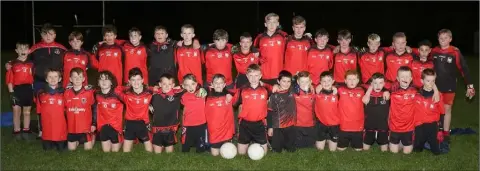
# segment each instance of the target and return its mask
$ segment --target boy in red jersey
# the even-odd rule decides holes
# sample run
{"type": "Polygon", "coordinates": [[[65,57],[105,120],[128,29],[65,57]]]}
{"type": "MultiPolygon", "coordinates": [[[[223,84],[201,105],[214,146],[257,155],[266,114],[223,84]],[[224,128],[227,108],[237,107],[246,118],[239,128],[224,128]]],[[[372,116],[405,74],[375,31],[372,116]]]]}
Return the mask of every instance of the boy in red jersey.
{"type": "Polygon", "coordinates": [[[295,144],[296,134],[295,128],[296,116],[297,111],[296,106],[294,94],[292,87],[292,81],[293,77],[291,73],[285,70],[284,70],[279,73],[278,84],[279,90],[271,95],[269,99],[268,105],[267,124],[268,129],[267,133],[269,137],[273,137],[270,142],[273,152],[277,152],[281,153],[284,148],[289,152],[295,152],[296,150],[295,144]]]}
{"type": "Polygon", "coordinates": [[[235,133],[235,127],[233,110],[232,106],[231,97],[227,89],[226,90],[225,76],[219,74],[215,74],[212,79],[214,81],[211,83],[213,88],[208,94],[206,101],[205,110],[208,132],[208,140],[211,145],[211,154],[214,156],[218,156],[220,153],[220,148],[223,144],[227,142],[231,142],[235,133]]]}
{"type": "Polygon", "coordinates": [[[238,106],[242,104],[241,110],[238,116],[239,120],[238,147],[238,153],[241,155],[245,155],[247,151],[249,145],[252,141],[259,144],[264,148],[265,154],[267,153],[267,136],[265,130],[265,119],[267,115],[268,99],[270,92],[265,86],[269,86],[265,84],[262,86],[260,81],[262,74],[260,66],[256,64],[251,64],[247,69],[247,74],[246,74],[250,84],[250,86],[240,88],[235,94],[234,99],[234,106],[238,106]]]}
{"type": "Polygon", "coordinates": [[[415,116],[414,114],[415,122],[415,130],[414,151],[419,152],[423,151],[424,145],[427,141],[429,143],[431,152],[436,155],[441,154],[440,148],[439,146],[440,142],[443,138],[443,124],[444,106],[442,97],[440,95],[441,100],[436,103],[433,102],[431,97],[433,96],[434,92],[433,88],[435,84],[436,75],[434,69],[429,68],[422,71],[422,80],[423,86],[419,93],[415,98],[415,116]]]}
{"type": "Polygon", "coordinates": [[[117,81],[117,85],[122,85],[123,63],[125,56],[122,46],[122,44],[117,44],[119,43],[116,38],[117,36],[117,31],[115,27],[111,25],[107,25],[102,30],[105,43],[101,44],[96,52],[96,60],[99,61],[92,64],[98,64],[98,66],[93,66],[94,68],[98,68],[99,72],[106,70],[110,71],[116,77],[117,81]]]}
{"type": "Polygon", "coordinates": [[[444,105],[445,112],[444,125],[444,134],[445,138],[449,143],[449,136],[452,113],[452,108],[454,101],[456,87],[457,73],[457,69],[461,73],[464,78],[465,84],[467,89],[466,94],[467,99],[472,99],[475,95],[475,91],[473,83],[467,63],[466,59],[461,53],[459,49],[455,47],[450,45],[452,38],[452,32],[447,29],[443,29],[438,32],[438,38],[439,46],[432,49],[431,55],[433,59],[434,67],[436,74],[436,84],[438,84],[438,90],[442,93],[444,105]]]}
{"type": "Polygon", "coordinates": [[[422,72],[423,70],[428,68],[433,69],[433,62],[429,60],[428,59],[429,55],[431,51],[431,45],[430,41],[426,40],[420,42],[418,47],[419,54],[418,58],[414,59],[413,63],[412,64],[413,84],[415,87],[420,88],[423,86],[422,83],[422,72]]]}
{"type": "Polygon", "coordinates": [[[315,97],[315,114],[317,119],[316,128],[317,133],[316,148],[319,150],[324,150],[326,142],[328,143],[328,147],[330,151],[336,151],[339,136],[340,128],[339,129],[340,120],[338,110],[338,99],[337,88],[332,86],[334,82],[333,78],[333,74],[329,71],[323,71],[320,76],[320,83],[316,89],[317,93],[315,97]]]}
{"type": "Polygon", "coordinates": [[[340,45],[340,49],[338,53],[334,54],[334,79],[336,83],[336,84],[340,84],[344,83],[345,79],[345,75],[346,71],[351,70],[356,70],[357,68],[357,52],[351,46],[350,48],[350,43],[353,37],[350,31],[346,30],[340,30],[338,33],[337,40],[340,45]]]}
{"type": "Polygon", "coordinates": [[[240,50],[232,55],[235,63],[235,66],[237,71],[237,75],[235,81],[235,86],[236,88],[240,88],[249,84],[246,76],[246,72],[249,65],[254,64],[258,64],[259,62],[259,58],[255,54],[257,49],[252,47],[252,37],[247,31],[240,36],[240,50]]]}
{"type": "Polygon", "coordinates": [[[29,45],[27,43],[17,42],[15,51],[18,55],[17,59],[11,62],[12,68],[7,70],[5,83],[6,82],[10,94],[11,104],[13,108],[13,121],[14,127],[13,134],[15,139],[22,139],[29,140],[31,132],[30,129],[30,118],[31,108],[33,100],[33,94],[34,94],[32,86],[33,82],[33,62],[27,59],[29,49],[29,45]],[[21,129],[21,122],[22,108],[23,110],[23,129],[21,129]]]}
{"type": "Polygon", "coordinates": [[[137,28],[134,27],[129,30],[129,42],[127,42],[123,45],[123,49],[125,53],[125,57],[124,78],[124,82],[127,83],[129,79],[128,77],[128,73],[131,69],[136,67],[140,68],[140,69],[144,75],[144,84],[148,85],[148,81],[147,62],[147,48],[141,41],[142,36],[141,31],[137,28]]]}
{"type": "Polygon", "coordinates": [[[201,49],[196,49],[193,47],[194,43],[193,38],[195,37],[194,28],[191,24],[186,24],[181,27],[181,37],[183,38],[182,42],[182,46],[176,47],[175,52],[175,58],[178,65],[178,74],[179,82],[183,82],[183,77],[187,74],[191,73],[197,78],[200,85],[203,85],[202,69],[202,65],[204,62],[204,58],[201,49]]]}
{"type": "Polygon", "coordinates": [[[364,107],[362,99],[365,93],[364,89],[358,86],[360,79],[358,72],[354,70],[348,70],[345,75],[345,85],[338,88],[339,99],[338,104],[338,110],[340,118],[340,130],[338,144],[338,150],[343,151],[349,146],[353,147],[357,151],[361,151],[363,146],[363,139],[362,135],[364,127],[364,107]]]}
{"type": "Polygon", "coordinates": [[[74,68],[79,67],[85,72],[81,75],[83,75],[86,81],[82,84],[85,86],[88,84],[88,80],[86,71],[88,67],[92,66],[96,66],[99,64],[93,62],[98,62],[95,58],[95,56],[88,52],[82,49],[83,41],[83,37],[82,33],[75,31],[71,33],[70,34],[68,38],[69,39],[69,43],[72,49],[66,51],[63,57],[63,73],[64,77],[63,86],[65,89],[70,82],[70,71],[74,68]]]}
{"type": "Polygon", "coordinates": [[[42,127],[42,141],[43,149],[47,150],[51,149],[55,147],[58,151],[62,151],[66,149],[67,131],[67,125],[65,115],[64,90],[59,84],[61,77],[61,72],[57,69],[47,69],[45,74],[46,78],[47,85],[37,93],[36,100],[38,114],[40,114],[40,120],[42,127]]]}
{"type": "Polygon", "coordinates": [[[235,87],[234,86],[232,76],[232,56],[231,51],[232,45],[227,43],[228,41],[228,33],[222,29],[218,29],[214,31],[213,37],[214,45],[206,49],[204,57],[205,57],[206,77],[207,82],[204,87],[208,87],[208,84],[212,83],[212,79],[215,74],[221,74],[225,76],[227,87],[227,89],[231,89],[235,87]]]}
{"type": "Polygon", "coordinates": [[[263,77],[262,76],[262,81],[270,85],[274,85],[278,76],[279,72],[283,69],[286,38],[287,34],[278,28],[279,24],[279,16],[274,13],[270,13],[265,16],[265,23],[266,31],[263,33],[261,33],[255,38],[254,45],[259,50],[260,54],[260,60],[263,77]]]}
{"type": "Polygon", "coordinates": [[[295,129],[297,130],[296,135],[296,139],[295,143],[296,147],[300,148],[305,147],[312,147],[315,145],[316,137],[315,139],[316,134],[314,118],[314,106],[315,90],[311,87],[312,82],[310,78],[310,74],[306,71],[302,71],[297,74],[297,79],[296,81],[299,88],[294,90],[294,94],[296,105],[296,118],[295,129]]]}
{"type": "Polygon", "coordinates": [[[316,46],[312,46],[308,51],[307,59],[306,63],[307,67],[307,70],[311,75],[312,82],[314,86],[319,85],[320,81],[320,75],[325,71],[329,71],[333,66],[333,54],[334,56],[332,49],[327,45],[329,38],[329,34],[324,28],[318,30],[315,34],[315,38],[316,46]]]}
{"type": "Polygon", "coordinates": [[[413,59],[413,55],[408,52],[406,47],[407,39],[406,34],[402,32],[398,32],[394,34],[393,39],[392,46],[393,44],[394,49],[393,51],[386,54],[385,58],[386,68],[385,77],[389,84],[394,83],[397,75],[397,70],[402,66],[406,66],[411,67],[411,66],[413,59]]]}
{"type": "Polygon", "coordinates": [[[94,96],[94,91],[91,86],[82,86],[86,79],[83,75],[84,73],[83,69],[77,67],[70,70],[69,78],[72,86],[66,88],[64,95],[65,102],[68,132],[67,138],[68,144],[68,149],[73,151],[77,148],[79,144],[84,144],[84,150],[92,150],[95,141],[93,132],[94,133],[96,129],[96,106],[94,96]]]}
{"type": "Polygon", "coordinates": [[[101,142],[103,152],[118,152],[120,149],[123,142],[123,112],[124,106],[120,98],[114,90],[117,88],[117,83],[116,79],[113,74],[109,71],[102,71],[99,73],[98,82],[99,89],[95,93],[95,98],[97,106],[96,111],[97,109],[97,129],[99,133],[99,138],[101,142]]]}
{"type": "Polygon", "coordinates": [[[293,24],[292,28],[295,34],[288,36],[286,41],[285,58],[285,69],[294,75],[301,71],[307,71],[307,58],[308,50],[311,46],[313,42],[311,38],[305,35],[304,34],[306,27],[306,20],[301,16],[295,16],[292,20],[292,24],[293,24]]]}
{"type": "Polygon", "coordinates": [[[379,49],[380,45],[380,37],[379,35],[374,33],[374,34],[369,34],[367,43],[368,47],[367,52],[360,54],[359,61],[358,61],[361,72],[362,77],[362,81],[363,83],[367,83],[374,73],[379,73],[384,74],[384,70],[385,68],[384,64],[385,52],[381,49],[379,49]]]}

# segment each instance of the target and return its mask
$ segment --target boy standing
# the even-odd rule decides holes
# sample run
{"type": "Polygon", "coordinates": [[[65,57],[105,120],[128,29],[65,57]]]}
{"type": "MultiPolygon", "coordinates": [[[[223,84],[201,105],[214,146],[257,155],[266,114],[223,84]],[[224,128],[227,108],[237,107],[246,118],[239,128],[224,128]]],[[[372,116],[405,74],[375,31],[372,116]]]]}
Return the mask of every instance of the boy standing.
{"type": "Polygon", "coordinates": [[[433,62],[429,60],[428,59],[429,55],[431,51],[431,45],[430,41],[426,40],[420,42],[418,47],[419,54],[418,58],[414,59],[412,65],[413,81],[413,85],[418,88],[422,88],[422,72],[423,70],[428,68],[433,69],[433,62]]]}
{"type": "Polygon", "coordinates": [[[237,52],[233,54],[233,57],[235,64],[237,72],[238,73],[235,82],[235,86],[236,88],[240,88],[244,86],[248,86],[248,80],[246,76],[246,72],[249,65],[253,64],[257,64],[259,63],[259,59],[252,50],[256,50],[256,49],[252,47],[252,37],[247,31],[240,36],[240,51],[237,52]]]}
{"type": "Polygon", "coordinates": [[[285,70],[286,70],[293,74],[297,74],[298,72],[307,70],[307,58],[308,50],[313,42],[310,37],[304,35],[306,28],[306,20],[301,16],[295,16],[292,20],[293,25],[292,27],[294,34],[288,37],[286,41],[285,58],[285,70]]]}
{"type": "Polygon", "coordinates": [[[168,37],[168,33],[166,27],[162,26],[156,26],[154,30],[154,41],[150,44],[149,48],[148,61],[148,74],[149,76],[148,81],[150,85],[158,85],[158,82],[161,76],[166,73],[170,74],[173,76],[177,75],[176,63],[174,55],[174,51],[175,43],[169,41],[168,37]]]}
{"type": "Polygon", "coordinates": [[[329,71],[333,66],[333,53],[332,49],[328,46],[327,45],[329,38],[329,34],[326,30],[322,28],[315,33],[315,38],[316,46],[312,46],[308,51],[307,59],[306,63],[307,67],[307,70],[311,75],[312,82],[314,86],[319,85],[320,83],[321,76],[319,75],[325,71],[329,71]]]}
{"type": "Polygon", "coordinates": [[[86,74],[87,67],[92,66],[98,66],[98,63],[94,63],[99,61],[95,60],[95,56],[88,52],[82,49],[83,41],[83,37],[82,33],[75,31],[69,35],[68,39],[72,49],[65,52],[63,59],[63,67],[64,65],[63,71],[64,79],[63,83],[63,87],[67,87],[68,83],[70,83],[70,72],[72,69],[77,67],[82,69],[85,72],[81,75],[83,75],[86,81],[82,83],[85,87],[88,83],[87,72],[86,74]]]}
{"type": "MultiPolygon", "coordinates": [[[[121,45],[116,43],[117,32],[116,28],[112,25],[108,25],[103,28],[103,35],[105,42],[101,44],[96,52],[96,58],[98,61],[98,66],[94,66],[94,68],[98,68],[99,72],[107,70],[113,73],[117,81],[117,85],[122,85],[123,62],[125,57],[125,54],[121,45]]],[[[93,63],[96,64],[96,62],[93,63]]]]}
{"type": "Polygon", "coordinates": [[[340,45],[340,50],[338,53],[334,54],[334,79],[337,84],[341,84],[344,83],[345,79],[345,75],[348,70],[356,70],[357,68],[357,53],[354,49],[350,47],[350,43],[352,39],[352,35],[350,31],[346,30],[341,30],[338,32],[338,36],[337,40],[340,45]]]}
{"type": "Polygon", "coordinates": [[[389,83],[393,83],[396,81],[395,78],[397,74],[398,69],[403,66],[406,66],[411,67],[412,62],[413,60],[413,56],[409,53],[407,52],[406,47],[406,43],[407,43],[405,34],[402,32],[398,32],[394,34],[392,43],[394,47],[394,51],[386,54],[385,60],[386,64],[386,71],[385,76],[387,80],[389,83]]]}
{"type": "Polygon", "coordinates": [[[20,43],[20,42],[16,44],[16,50],[15,50],[18,55],[17,59],[11,62],[11,69],[7,70],[6,77],[6,81],[10,95],[11,100],[11,104],[13,108],[13,112],[14,116],[13,121],[14,127],[13,134],[15,139],[19,139],[22,138],[29,141],[30,137],[29,134],[31,134],[30,127],[30,118],[31,108],[33,100],[33,91],[32,87],[33,81],[33,75],[32,71],[34,67],[33,62],[27,59],[29,49],[29,45],[26,43],[20,43]],[[21,122],[22,108],[23,110],[23,131],[21,128],[21,122]]]}
{"type": "Polygon", "coordinates": [[[360,55],[359,60],[359,64],[361,72],[362,77],[362,81],[363,83],[367,83],[374,73],[379,73],[384,74],[384,62],[385,53],[384,51],[379,49],[380,43],[380,36],[376,34],[370,34],[368,37],[368,43],[367,41],[368,48],[367,52],[364,53],[360,55]]]}
{"type": "Polygon", "coordinates": [[[214,74],[221,74],[225,76],[225,81],[227,85],[227,89],[231,89],[235,87],[234,86],[232,76],[232,60],[231,49],[232,45],[227,43],[228,41],[228,33],[222,29],[218,29],[214,31],[213,37],[214,45],[208,48],[205,52],[205,62],[207,81],[206,85],[212,83],[214,74]]]}
{"type": "Polygon", "coordinates": [[[193,47],[193,38],[195,37],[194,28],[191,24],[186,24],[181,27],[181,36],[183,39],[183,46],[175,48],[175,58],[178,65],[178,76],[179,82],[183,82],[183,76],[190,73],[194,75],[198,79],[198,83],[203,86],[202,67],[203,62],[204,64],[204,59],[202,51],[193,47]]]}
{"type": "Polygon", "coordinates": [[[144,84],[148,85],[148,81],[147,62],[147,49],[145,45],[141,42],[142,35],[140,30],[139,29],[134,27],[129,30],[129,42],[127,42],[123,45],[123,49],[125,53],[125,57],[124,78],[124,82],[127,83],[129,79],[128,77],[128,73],[131,69],[136,67],[140,68],[140,69],[144,75],[144,84]]]}

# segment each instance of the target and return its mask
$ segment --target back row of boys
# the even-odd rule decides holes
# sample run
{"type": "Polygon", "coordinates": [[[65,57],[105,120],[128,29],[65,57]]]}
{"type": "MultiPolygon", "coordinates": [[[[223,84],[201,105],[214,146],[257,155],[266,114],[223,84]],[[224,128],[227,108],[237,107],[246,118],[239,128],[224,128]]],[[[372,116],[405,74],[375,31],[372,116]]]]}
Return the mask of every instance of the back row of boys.
{"type": "MultiPolygon", "coordinates": [[[[122,72],[125,72],[125,83],[128,79],[126,72],[135,67],[139,67],[146,76],[145,82],[156,83],[161,74],[166,73],[177,74],[176,64],[178,64],[178,77],[181,83],[184,74],[191,73],[197,77],[200,84],[203,84],[201,69],[201,64],[205,62],[207,71],[207,82],[211,83],[214,74],[219,73],[225,75],[227,86],[232,87],[237,87],[246,83],[246,69],[249,64],[260,63],[262,68],[262,81],[268,84],[274,84],[278,75],[283,68],[294,74],[304,70],[309,71],[314,85],[319,85],[320,73],[333,68],[335,83],[342,83],[347,70],[356,69],[358,64],[362,74],[362,81],[366,82],[372,74],[378,72],[383,73],[386,64],[386,74],[387,86],[395,80],[396,71],[402,66],[409,66],[413,69],[414,85],[421,86],[421,71],[425,68],[434,68],[438,75],[437,82],[445,103],[446,114],[444,127],[448,136],[451,108],[456,87],[456,67],[460,70],[467,83],[467,96],[472,97],[474,92],[465,60],[457,48],[449,45],[452,38],[450,30],[442,30],[438,33],[440,46],[431,50],[431,44],[427,42],[422,42],[418,49],[411,49],[412,53],[406,53],[406,36],[402,33],[394,34],[393,48],[379,48],[380,42],[380,37],[374,33],[368,37],[369,52],[360,54],[350,47],[351,33],[345,30],[340,31],[338,35],[339,49],[328,45],[328,32],[322,29],[315,34],[316,46],[312,46],[312,40],[308,35],[304,35],[306,23],[302,17],[298,16],[293,18],[293,25],[294,35],[288,36],[282,31],[277,29],[279,17],[272,13],[265,17],[266,32],[259,35],[254,42],[256,48],[251,47],[252,37],[246,34],[241,36],[240,51],[232,55],[239,73],[234,86],[231,71],[231,45],[226,43],[229,35],[223,30],[215,30],[214,37],[215,46],[211,46],[205,51],[199,49],[198,41],[194,40],[194,28],[190,25],[183,25],[181,35],[184,40],[174,44],[166,40],[168,36],[165,27],[156,27],[155,32],[155,40],[148,49],[140,44],[141,34],[137,28],[129,31],[130,42],[116,40],[116,30],[112,27],[105,27],[104,32],[104,43],[100,45],[96,53],[96,57],[80,49],[83,42],[82,34],[76,32],[72,33],[69,38],[73,50],[68,51],[62,46],[54,41],[56,35],[53,28],[46,28],[42,30],[42,37],[43,41],[33,46],[29,51],[31,59],[35,62],[35,78],[34,89],[39,90],[45,77],[42,71],[50,67],[63,66],[64,76],[69,76],[69,71],[76,66],[86,70],[87,64],[102,71],[106,70],[111,71],[118,79],[117,83],[121,84],[122,72]],[[415,54],[419,54],[421,60],[414,60],[415,54]],[[147,52],[150,66],[147,73],[147,52]],[[125,71],[121,64],[125,57],[125,71]],[[258,48],[260,56],[256,54],[258,48]]],[[[68,84],[64,80],[64,87],[68,84]]]]}

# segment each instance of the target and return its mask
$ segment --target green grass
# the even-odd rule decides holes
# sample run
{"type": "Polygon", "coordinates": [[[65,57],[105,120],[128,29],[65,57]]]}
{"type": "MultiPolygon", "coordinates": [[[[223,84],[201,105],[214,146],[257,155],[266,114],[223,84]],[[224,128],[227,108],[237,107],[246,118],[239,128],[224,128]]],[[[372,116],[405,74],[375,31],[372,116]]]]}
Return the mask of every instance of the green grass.
{"type": "MultiPolygon", "coordinates": [[[[453,136],[450,153],[439,156],[434,156],[428,151],[422,153],[407,155],[400,154],[382,153],[376,146],[372,151],[364,152],[356,152],[349,150],[342,152],[330,152],[326,151],[320,152],[313,149],[301,149],[294,153],[269,154],[259,161],[253,161],[244,156],[238,156],[232,160],[226,160],[219,157],[211,157],[208,153],[200,154],[191,153],[185,154],[181,153],[179,144],[175,146],[176,153],[170,154],[161,154],[157,155],[144,152],[141,144],[135,144],[133,153],[102,153],[99,141],[97,142],[93,151],[83,151],[81,146],[79,151],[59,153],[55,151],[43,152],[40,141],[26,142],[12,140],[11,135],[12,128],[7,127],[2,129],[1,138],[1,170],[8,170],[130,170],[398,170],[478,170],[479,135],[453,136]]],[[[470,127],[478,132],[479,106],[477,101],[469,105],[463,100],[464,89],[457,89],[456,103],[454,107],[452,127],[470,127]]],[[[474,82],[478,84],[478,58],[468,58],[474,82]]],[[[6,86],[2,86],[2,111],[11,111],[8,99],[6,86]]],[[[14,57],[14,53],[2,53],[2,65],[9,59],[14,57]]],[[[94,73],[89,71],[90,81],[94,81],[94,73]]],[[[459,80],[459,86],[463,87],[462,80],[459,80]]],[[[2,74],[6,73],[3,68],[2,74]]]]}

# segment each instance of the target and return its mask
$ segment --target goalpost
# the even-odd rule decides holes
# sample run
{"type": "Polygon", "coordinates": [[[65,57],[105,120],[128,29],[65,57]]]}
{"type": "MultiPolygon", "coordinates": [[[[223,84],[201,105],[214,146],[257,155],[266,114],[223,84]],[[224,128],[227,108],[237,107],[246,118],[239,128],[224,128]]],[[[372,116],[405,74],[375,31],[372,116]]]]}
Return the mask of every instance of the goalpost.
{"type": "MultiPolygon", "coordinates": [[[[83,25],[78,23],[78,19],[76,14],[74,15],[75,21],[75,25],[72,27],[77,28],[101,28],[105,26],[105,1],[101,1],[102,3],[102,24],[83,25]]],[[[42,25],[37,25],[35,22],[35,10],[34,1],[32,1],[32,29],[33,43],[31,44],[35,44],[36,42],[36,29],[42,27],[42,25]]],[[[53,27],[60,28],[64,27],[61,25],[53,25],[53,27]]]]}

